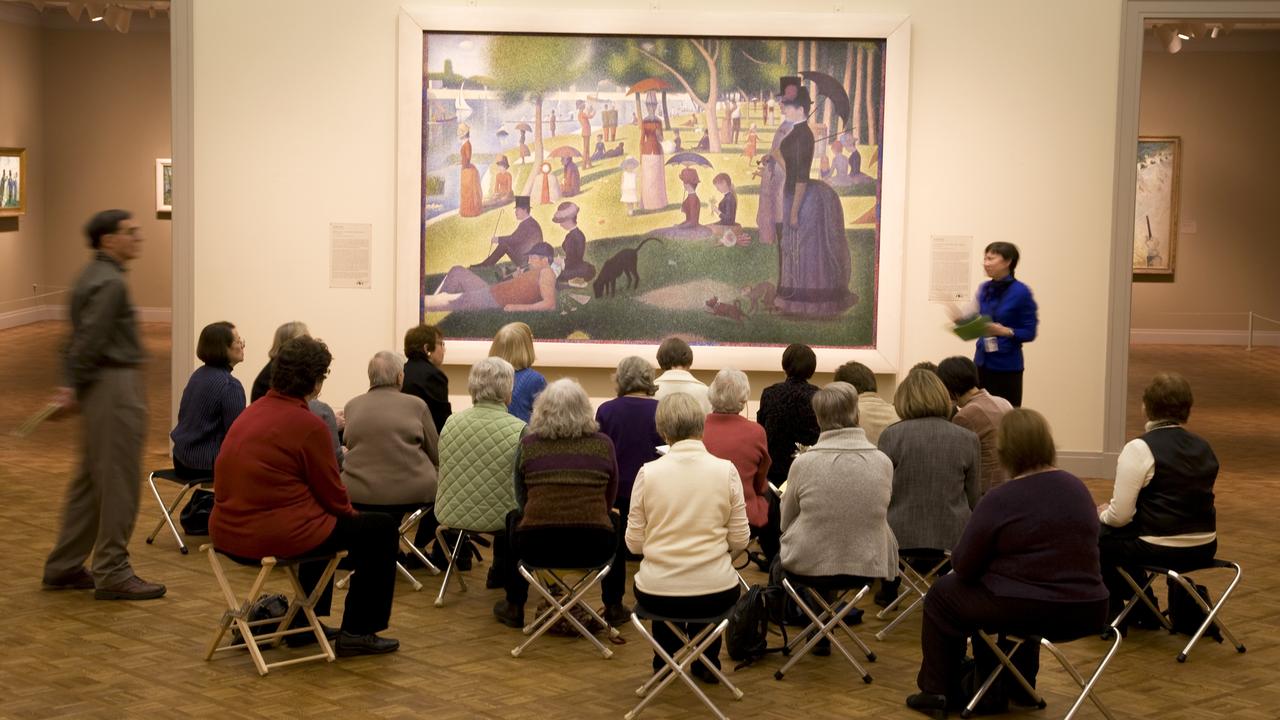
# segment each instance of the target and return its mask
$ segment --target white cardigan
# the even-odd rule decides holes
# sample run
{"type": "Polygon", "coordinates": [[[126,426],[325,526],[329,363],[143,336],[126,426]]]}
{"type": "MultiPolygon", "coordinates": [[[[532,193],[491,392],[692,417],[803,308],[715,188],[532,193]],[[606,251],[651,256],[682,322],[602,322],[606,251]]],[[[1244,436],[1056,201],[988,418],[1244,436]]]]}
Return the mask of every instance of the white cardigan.
{"type": "Polygon", "coordinates": [[[664,457],[644,465],[638,473],[633,487],[625,539],[629,550],[645,555],[633,580],[637,589],[653,595],[682,597],[704,595],[727,590],[739,584],[738,576],[732,565],[732,554],[745,549],[750,538],[741,481],[733,464],[709,454],[700,440],[684,440],[674,444],[664,457]]]}

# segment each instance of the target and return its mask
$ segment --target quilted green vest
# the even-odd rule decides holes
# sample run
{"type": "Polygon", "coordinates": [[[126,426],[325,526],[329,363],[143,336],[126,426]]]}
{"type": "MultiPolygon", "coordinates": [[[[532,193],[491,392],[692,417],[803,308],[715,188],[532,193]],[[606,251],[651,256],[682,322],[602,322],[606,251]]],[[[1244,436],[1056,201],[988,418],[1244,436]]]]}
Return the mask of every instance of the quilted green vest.
{"type": "Polygon", "coordinates": [[[517,507],[513,476],[520,439],[526,427],[523,421],[509,414],[503,405],[496,403],[481,403],[451,416],[441,435],[439,445],[439,481],[435,505],[435,513],[440,523],[453,528],[490,532],[505,529],[506,514],[517,507]]]}

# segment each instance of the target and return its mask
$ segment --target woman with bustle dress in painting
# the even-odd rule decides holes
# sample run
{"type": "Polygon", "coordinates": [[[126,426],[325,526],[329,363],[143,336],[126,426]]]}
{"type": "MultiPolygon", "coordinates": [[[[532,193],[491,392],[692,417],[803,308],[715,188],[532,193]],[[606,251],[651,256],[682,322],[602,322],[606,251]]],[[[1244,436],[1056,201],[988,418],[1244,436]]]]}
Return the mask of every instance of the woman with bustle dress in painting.
{"type": "Polygon", "coordinates": [[[665,208],[668,202],[666,183],[666,171],[662,143],[662,120],[656,116],[657,98],[652,92],[646,96],[645,104],[649,114],[641,121],[640,159],[641,181],[641,192],[640,205],[644,210],[659,210],[665,208]]]}
{"type": "Polygon", "coordinates": [[[824,182],[810,178],[816,140],[807,121],[811,101],[807,89],[801,87],[799,77],[783,77],[781,81],[780,107],[784,118],[794,124],[773,155],[784,171],[782,233],[780,241],[780,268],[775,306],[784,313],[806,316],[831,316],[846,310],[857,300],[849,290],[851,262],[842,206],[834,190],[824,182]]]}
{"type": "Polygon", "coordinates": [[[472,163],[472,148],[469,137],[470,127],[462,123],[457,130],[462,143],[460,149],[460,190],[459,215],[463,217],[474,217],[481,214],[483,207],[482,190],[479,171],[472,163]]]}

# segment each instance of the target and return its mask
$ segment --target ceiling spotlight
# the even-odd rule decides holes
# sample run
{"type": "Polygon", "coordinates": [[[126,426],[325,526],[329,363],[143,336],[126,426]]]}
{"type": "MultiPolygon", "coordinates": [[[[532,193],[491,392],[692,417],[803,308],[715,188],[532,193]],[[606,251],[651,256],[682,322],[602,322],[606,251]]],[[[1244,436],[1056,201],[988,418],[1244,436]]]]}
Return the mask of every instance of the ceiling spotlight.
{"type": "Polygon", "coordinates": [[[1186,41],[1192,39],[1192,36],[1181,30],[1177,32],[1177,37],[1182,40],[1186,41]]]}
{"type": "Polygon", "coordinates": [[[1159,25],[1154,28],[1156,36],[1169,53],[1174,54],[1180,51],[1182,46],[1182,40],[1176,32],[1176,27],[1169,25],[1159,25]]]}
{"type": "Polygon", "coordinates": [[[1214,25],[1210,30],[1210,38],[1215,39],[1219,37],[1221,30],[1220,26],[1214,25]]]}
{"type": "Polygon", "coordinates": [[[106,4],[100,0],[88,0],[84,4],[89,14],[91,21],[96,22],[101,21],[105,15],[106,4]]]}

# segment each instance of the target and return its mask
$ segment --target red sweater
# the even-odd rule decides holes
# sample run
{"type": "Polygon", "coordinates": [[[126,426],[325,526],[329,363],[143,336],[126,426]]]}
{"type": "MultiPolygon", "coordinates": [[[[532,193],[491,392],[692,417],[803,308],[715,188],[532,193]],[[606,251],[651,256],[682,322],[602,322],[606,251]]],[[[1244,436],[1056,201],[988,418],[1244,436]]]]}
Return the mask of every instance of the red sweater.
{"type": "Polygon", "coordinates": [[[762,527],[767,524],[768,502],[764,495],[768,485],[767,475],[771,464],[764,427],[742,416],[722,413],[712,413],[706,416],[703,441],[707,451],[716,457],[731,461],[737,470],[743,485],[746,512],[750,526],[762,527]]]}
{"type": "Polygon", "coordinates": [[[266,556],[287,557],[303,554],[324,542],[334,530],[337,515],[355,515],[341,479],[328,429],[323,421],[309,411],[305,401],[283,395],[272,390],[240,414],[226,435],[215,463],[215,504],[209,524],[211,539],[218,550],[253,559],[266,556]]]}

